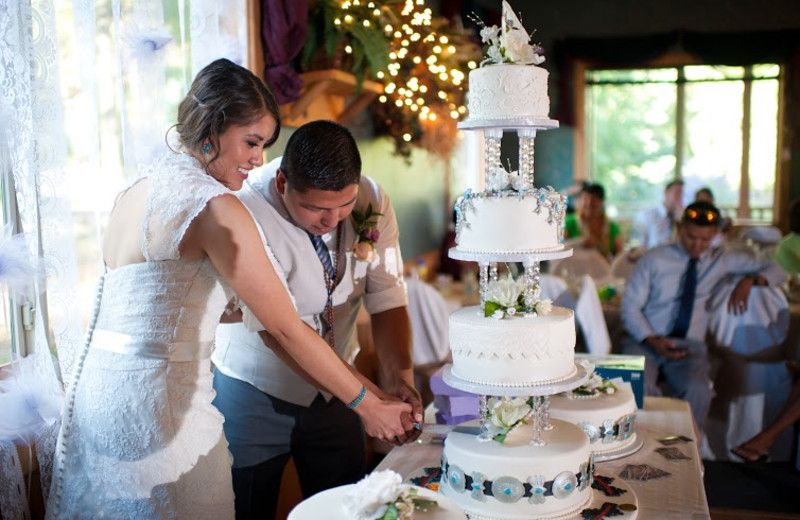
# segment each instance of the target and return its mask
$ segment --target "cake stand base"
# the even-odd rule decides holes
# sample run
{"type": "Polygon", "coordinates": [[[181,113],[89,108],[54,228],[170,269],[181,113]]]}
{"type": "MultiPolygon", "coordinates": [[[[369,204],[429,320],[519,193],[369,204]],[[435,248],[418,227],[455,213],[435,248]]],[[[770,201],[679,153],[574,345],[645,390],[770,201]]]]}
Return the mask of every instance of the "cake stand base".
{"type": "Polygon", "coordinates": [[[445,365],[442,376],[444,382],[452,387],[472,394],[494,396],[546,396],[572,390],[586,383],[594,370],[594,366],[575,363],[575,372],[569,377],[562,380],[540,384],[507,386],[505,385],[477,383],[465,380],[452,373],[452,364],[445,365]]]}

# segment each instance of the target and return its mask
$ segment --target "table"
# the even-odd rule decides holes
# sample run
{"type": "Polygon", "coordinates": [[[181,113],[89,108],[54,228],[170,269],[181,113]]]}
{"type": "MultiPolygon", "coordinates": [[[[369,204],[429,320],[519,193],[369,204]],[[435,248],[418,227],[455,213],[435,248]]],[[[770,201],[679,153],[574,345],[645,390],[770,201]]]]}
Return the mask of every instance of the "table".
{"type": "MultiPolygon", "coordinates": [[[[626,466],[646,464],[671,474],[665,477],[646,481],[625,480],[637,496],[639,507],[639,519],[690,520],[711,519],[702,477],[702,468],[691,414],[687,403],[676,399],[659,397],[646,397],[644,409],[638,411],[637,427],[638,435],[643,435],[644,445],[637,453],[618,460],[596,463],[596,471],[600,474],[618,477],[626,466]],[[657,440],[669,436],[685,436],[693,441],[673,446],[691,458],[689,460],[675,461],[668,460],[654,450],[663,447],[657,440]]],[[[432,436],[424,432],[415,444],[393,448],[378,466],[376,470],[391,469],[406,477],[423,467],[439,466],[443,446],[430,443],[432,436]]],[[[430,406],[426,412],[426,421],[432,420],[435,412],[430,406]]]]}

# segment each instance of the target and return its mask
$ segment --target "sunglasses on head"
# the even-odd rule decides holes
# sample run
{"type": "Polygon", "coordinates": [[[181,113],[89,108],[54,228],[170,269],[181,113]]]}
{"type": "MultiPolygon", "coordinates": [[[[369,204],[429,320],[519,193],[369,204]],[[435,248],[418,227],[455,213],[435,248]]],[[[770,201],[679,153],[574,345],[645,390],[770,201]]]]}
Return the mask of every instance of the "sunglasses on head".
{"type": "Polygon", "coordinates": [[[685,220],[694,223],[709,224],[713,224],[720,219],[720,215],[715,211],[691,208],[690,208],[685,211],[684,216],[685,220]]]}

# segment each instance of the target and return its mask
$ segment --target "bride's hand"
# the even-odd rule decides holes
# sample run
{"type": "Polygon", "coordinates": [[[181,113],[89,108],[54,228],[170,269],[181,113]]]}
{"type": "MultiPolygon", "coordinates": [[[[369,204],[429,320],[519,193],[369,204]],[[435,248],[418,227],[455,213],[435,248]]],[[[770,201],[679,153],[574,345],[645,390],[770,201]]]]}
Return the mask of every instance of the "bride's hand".
{"type": "Polygon", "coordinates": [[[367,392],[362,401],[353,409],[362,419],[366,433],[372,437],[392,443],[396,438],[405,436],[405,430],[400,416],[405,413],[408,418],[412,410],[411,404],[400,401],[381,400],[371,392],[367,392]]]}

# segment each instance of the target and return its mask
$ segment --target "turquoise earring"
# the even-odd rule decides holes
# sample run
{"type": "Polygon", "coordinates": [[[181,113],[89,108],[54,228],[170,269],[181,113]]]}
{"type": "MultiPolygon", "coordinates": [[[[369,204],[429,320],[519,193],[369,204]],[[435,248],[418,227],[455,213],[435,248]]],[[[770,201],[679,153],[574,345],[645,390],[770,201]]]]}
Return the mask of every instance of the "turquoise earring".
{"type": "Polygon", "coordinates": [[[209,155],[212,149],[213,148],[211,143],[207,143],[203,145],[202,150],[204,155],[209,155]]]}

